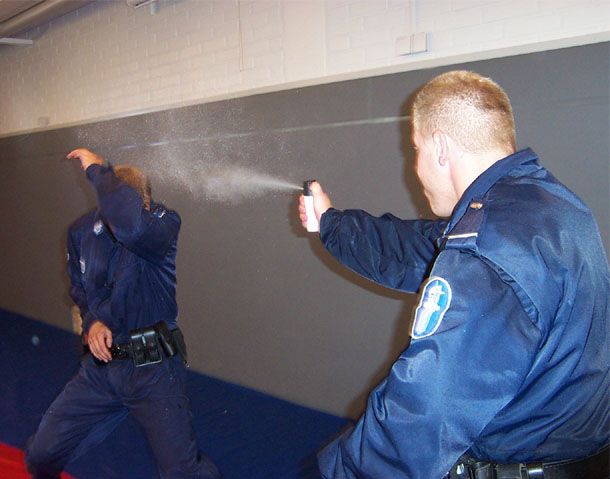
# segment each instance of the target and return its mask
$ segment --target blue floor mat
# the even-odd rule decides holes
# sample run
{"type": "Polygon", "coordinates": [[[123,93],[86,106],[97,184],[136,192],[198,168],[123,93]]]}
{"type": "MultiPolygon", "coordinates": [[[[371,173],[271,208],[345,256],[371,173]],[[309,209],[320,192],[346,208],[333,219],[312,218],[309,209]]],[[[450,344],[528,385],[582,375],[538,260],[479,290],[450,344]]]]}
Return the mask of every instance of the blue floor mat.
{"type": "MultiPolygon", "coordinates": [[[[303,407],[245,388],[189,371],[188,392],[193,407],[194,425],[200,447],[221,469],[226,479],[318,479],[315,452],[347,424],[347,420],[303,407]]],[[[79,338],[69,332],[0,309],[0,442],[23,448],[28,437],[34,432],[43,413],[65,384],[76,373],[81,348],[79,338]]],[[[157,475],[151,452],[137,423],[128,417],[103,444],[69,464],[66,470],[80,479],[156,479],[157,475]]]]}

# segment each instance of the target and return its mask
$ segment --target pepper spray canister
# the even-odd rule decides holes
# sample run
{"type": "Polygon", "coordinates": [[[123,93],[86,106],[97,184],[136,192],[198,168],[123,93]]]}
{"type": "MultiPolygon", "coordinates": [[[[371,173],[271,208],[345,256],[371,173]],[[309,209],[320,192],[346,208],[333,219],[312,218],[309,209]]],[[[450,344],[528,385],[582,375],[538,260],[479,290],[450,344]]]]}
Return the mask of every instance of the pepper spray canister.
{"type": "Polygon", "coordinates": [[[306,228],[308,232],[319,232],[319,223],[315,213],[314,206],[314,199],[311,192],[310,185],[316,180],[306,180],[303,184],[303,190],[304,202],[307,218],[306,228]]]}

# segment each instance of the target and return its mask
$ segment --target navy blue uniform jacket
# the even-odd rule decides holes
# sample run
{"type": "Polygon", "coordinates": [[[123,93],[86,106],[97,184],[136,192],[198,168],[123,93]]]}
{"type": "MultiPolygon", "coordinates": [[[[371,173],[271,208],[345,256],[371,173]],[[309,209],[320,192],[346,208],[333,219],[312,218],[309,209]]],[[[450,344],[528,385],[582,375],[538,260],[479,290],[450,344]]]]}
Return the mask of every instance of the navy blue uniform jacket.
{"type": "Polygon", "coordinates": [[[609,368],[607,336],[610,295],[608,263],[595,221],[588,207],[540,165],[534,152],[527,148],[492,165],[465,191],[448,222],[419,220],[405,221],[388,214],[376,218],[360,210],[329,210],[321,217],[321,239],[326,248],[343,264],[367,278],[393,289],[415,292],[423,282],[427,300],[421,297],[419,309],[430,312],[435,321],[431,330],[416,312],[411,344],[395,362],[387,378],[370,394],[365,412],[353,428],[334,441],[319,454],[320,471],[325,478],[440,479],[467,450],[475,457],[505,463],[585,457],[608,443],[609,425],[608,411],[609,368]],[[430,280],[445,298],[445,302],[431,300],[430,280]]]}
{"type": "Polygon", "coordinates": [[[138,192],[117,178],[111,167],[93,164],[87,168],[86,175],[96,190],[99,208],[87,213],[70,226],[68,236],[68,271],[71,281],[70,295],[80,309],[83,320],[83,331],[87,331],[93,321],[100,320],[112,330],[114,342],[126,342],[129,329],[149,326],[161,320],[165,321],[170,329],[175,328],[177,315],[176,290],[176,258],[178,234],[181,222],[177,213],[153,203],[148,211],[143,206],[143,202],[138,192]]]}

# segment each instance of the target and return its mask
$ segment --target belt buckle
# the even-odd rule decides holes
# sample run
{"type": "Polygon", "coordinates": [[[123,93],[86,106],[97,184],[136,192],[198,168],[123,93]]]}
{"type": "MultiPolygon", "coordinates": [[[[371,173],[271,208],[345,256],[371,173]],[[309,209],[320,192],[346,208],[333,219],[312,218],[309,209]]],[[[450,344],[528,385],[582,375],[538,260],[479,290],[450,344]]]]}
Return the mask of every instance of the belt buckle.
{"type": "Polygon", "coordinates": [[[537,462],[535,463],[528,463],[525,465],[527,473],[527,479],[544,479],[544,471],[542,462],[537,462]]]}
{"type": "Polygon", "coordinates": [[[157,335],[153,329],[149,328],[139,329],[130,332],[130,338],[132,349],[134,365],[138,367],[159,363],[163,359],[157,335]]]}

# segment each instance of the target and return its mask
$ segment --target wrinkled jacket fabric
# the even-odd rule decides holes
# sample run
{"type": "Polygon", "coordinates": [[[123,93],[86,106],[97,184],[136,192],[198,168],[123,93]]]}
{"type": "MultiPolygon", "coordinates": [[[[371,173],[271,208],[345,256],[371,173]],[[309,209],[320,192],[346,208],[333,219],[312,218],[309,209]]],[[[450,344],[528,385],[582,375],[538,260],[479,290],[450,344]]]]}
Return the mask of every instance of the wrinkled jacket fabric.
{"type": "Polygon", "coordinates": [[[586,205],[542,167],[533,150],[525,149],[497,162],[472,183],[460,199],[449,221],[405,221],[388,214],[376,218],[360,210],[328,210],[321,218],[321,239],[326,248],[343,264],[367,278],[393,289],[415,292],[428,277],[443,278],[451,289],[451,302],[435,333],[415,339],[396,361],[385,380],[370,394],[365,412],[354,426],[319,453],[319,466],[324,478],[385,478],[440,479],[465,451],[480,459],[508,463],[523,461],[547,461],[584,457],[607,444],[610,427],[608,415],[609,359],[607,340],[610,290],[608,263],[595,220],[586,205]]]}
{"type": "Polygon", "coordinates": [[[176,297],[176,258],[178,234],[181,222],[179,215],[159,204],[152,204],[149,210],[143,208],[143,202],[137,191],[118,179],[110,166],[92,165],[85,171],[97,194],[99,208],[84,215],[71,225],[68,234],[68,271],[71,281],[70,295],[80,309],[83,320],[83,330],[86,332],[94,320],[100,320],[110,328],[115,342],[127,341],[129,330],[149,326],[163,319],[171,330],[176,327],[177,308],[176,297]]]}
{"type": "MultiPolygon", "coordinates": [[[[137,367],[131,359],[114,359],[107,363],[96,361],[90,353],[81,359],[81,367],[46,411],[36,433],[29,442],[26,460],[28,471],[36,478],[57,477],[67,463],[95,447],[106,438],[129,413],[140,426],[156,460],[158,475],[161,479],[191,478],[221,478],[220,473],[210,459],[199,453],[192,423],[192,413],[186,391],[186,368],[180,356],[166,357],[160,362],[137,367]]],[[[117,178],[111,167],[92,165],[87,168],[86,174],[96,190],[99,209],[86,214],[70,226],[68,241],[69,256],[68,270],[72,283],[70,293],[82,313],[85,333],[96,319],[111,328],[113,344],[129,341],[128,330],[149,326],[164,319],[170,329],[175,328],[177,311],[175,296],[176,283],[175,260],[180,219],[178,215],[158,204],[152,204],[149,210],[145,209],[138,192],[117,178]]]]}

